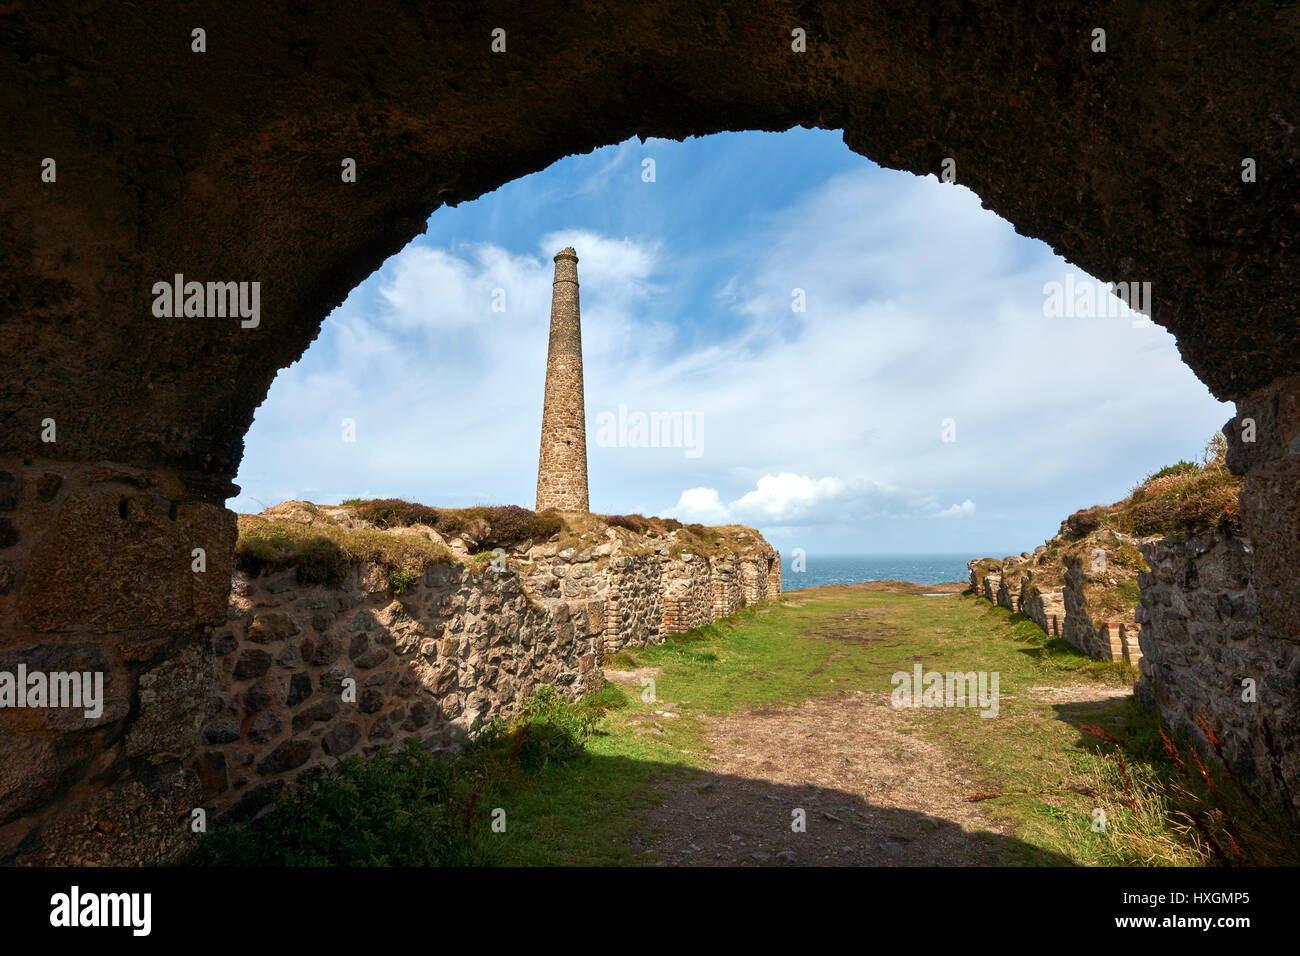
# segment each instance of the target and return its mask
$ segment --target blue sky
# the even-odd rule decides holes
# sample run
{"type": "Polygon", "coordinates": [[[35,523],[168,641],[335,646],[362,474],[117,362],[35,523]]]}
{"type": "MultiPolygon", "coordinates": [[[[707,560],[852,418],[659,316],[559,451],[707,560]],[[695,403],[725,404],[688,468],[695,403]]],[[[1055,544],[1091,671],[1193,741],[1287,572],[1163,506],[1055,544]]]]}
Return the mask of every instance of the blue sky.
{"type": "Polygon", "coordinates": [[[784,133],[726,133],[685,142],[633,140],[562,161],[472,202],[434,212],[426,233],[375,271],[325,322],[320,336],[298,363],[280,373],[253,421],[232,509],[249,513],[291,498],[330,504],[349,497],[403,497],[433,505],[534,504],[553,253],[572,244],[579,256],[592,510],[755,525],[783,552],[799,547],[814,555],[914,552],[1015,553],[1043,542],[1071,510],[1117,499],[1159,466],[1198,455],[1208,436],[1232,415],[1180,361],[1171,335],[1131,314],[1047,317],[1045,284],[1093,281],[991,213],[962,185],[880,168],[845,148],[838,133],[797,129],[784,133]],[[626,413],[678,412],[699,427],[692,447],[639,447],[635,441],[597,441],[596,420],[626,413]],[[344,441],[344,419],[354,422],[354,441],[344,441]],[[645,159],[654,160],[654,181],[644,180],[645,159]]]}

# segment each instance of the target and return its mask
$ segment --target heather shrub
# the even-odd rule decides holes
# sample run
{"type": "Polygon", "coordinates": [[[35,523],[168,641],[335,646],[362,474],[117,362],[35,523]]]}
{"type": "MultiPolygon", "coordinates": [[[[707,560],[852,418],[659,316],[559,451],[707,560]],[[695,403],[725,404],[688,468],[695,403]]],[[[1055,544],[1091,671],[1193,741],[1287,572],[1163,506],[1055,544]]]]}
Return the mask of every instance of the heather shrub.
{"type": "Polygon", "coordinates": [[[403,527],[418,524],[428,525],[446,537],[462,536],[473,541],[475,547],[486,549],[509,546],[523,541],[549,538],[564,528],[563,520],[553,511],[536,512],[517,506],[481,506],[453,509],[438,509],[400,499],[373,499],[354,506],[356,516],[384,528],[403,527]]]}
{"type": "Polygon", "coordinates": [[[384,527],[405,527],[420,523],[436,528],[440,513],[433,508],[401,499],[375,499],[362,502],[354,507],[357,517],[384,527]]]}
{"type": "Polygon", "coordinates": [[[647,519],[640,515],[611,515],[605,518],[606,524],[612,527],[621,527],[639,534],[644,533],[652,527],[651,522],[647,519]]]}

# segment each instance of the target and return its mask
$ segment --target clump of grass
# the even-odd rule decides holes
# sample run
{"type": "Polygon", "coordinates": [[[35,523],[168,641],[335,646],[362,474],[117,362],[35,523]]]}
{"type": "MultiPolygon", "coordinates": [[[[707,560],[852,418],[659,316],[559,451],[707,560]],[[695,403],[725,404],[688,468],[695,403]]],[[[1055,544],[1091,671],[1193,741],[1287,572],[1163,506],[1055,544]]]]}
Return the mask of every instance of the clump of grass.
{"type": "Polygon", "coordinates": [[[1116,685],[1130,685],[1139,678],[1140,672],[1137,667],[1126,661],[1110,661],[1093,659],[1084,654],[1063,638],[1048,635],[1029,617],[1021,612],[1012,612],[1000,607],[992,607],[988,612],[997,615],[1005,615],[1015,640],[1030,645],[1026,650],[1027,656],[1036,663],[1044,678],[1067,672],[1116,685]]]}
{"type": "Polygon", "coordinates": [[[452,564],[456,559],[447,549],[433,542],[407,535],[397,536],[371,530],[349,530],[336,526],[278,522],[251,515],[239,515],[235,556],[237,569],[254,576],[294,567],[300,583],[340,587],[353,567],[366,562],[377,564],[391,575],[395,572],[415,575],[437,564],[452,564]]]}
{"type": "Polygon", "coordinates": [[[1098,529],[1101,525],[1102,518],[1109,513],[1108,509],[1102,506],[1095,506],[1072,513],[1066,518],[1064,532],[1067,537],[1076,539],[1081,538],[1098,529]]]}
{"type": "Polygon", "coordinates": [[[1113,771],[1098,770],[1093,781],[1098,790],[1127,811],[1107,817],[1107,834],[1122,863],[1176,862],[1194,865],[1296,865],[1300,860],[1300,820],[1291,802],[1264,796],[1237,777],[1212,726],[1201,716],[1196,718],[1216,758],[1207,764],[1190,741],[1174,734],[1153,715],[1135,708],[1129,715],[1124,740],[1084,724],[1080,729],[1100,742],[1094,747],[1113,761],[1113,771]]]}
{"type": "Polygon", "coordinates": [[[1148,481],[1177,476],[1194,474],[1200,470],[1201,466],[1194,462],[1181,460],[1173,465],[1163,467],[1149,477],[1148,481]]]}
{"type": "Polygon", "coordinates": [[[1139,602],[1140,596],[1140,588],[1137,580],[1126,580],[1118,583],[1116,590],[1117,590],[1119,597],[1125,607],[1132,608],[1136,607],[1139,602]]]}
{"type": "Polygon", "coordinates": [[[1238,499],[1243,480],[1219,463],[1201,466],[1195,465],[1165,474],[1158,472],[1139,485],[1125,501],[1120,503],[1114,519],[1118,528],[1137,535],[1191,535],[1214,531],[1231,534],[1240,533],[1238,499]]]}
{"type": "Polygon", "coordinates": [[[590,694],[583,698],[582,703],[586,707],[603,712],[626,708],[630,702],[628,695],[618,684],[607,681],[601,689],[590,694]]]}
{"type": "Polygon", "coordinates": [[[1241,532],[1237,500],[1243,480],[1229,472],[1225,464],[1226,441],[1219,431],[1208,442],[1200,463],[1183,460],[1158,470],[1139,483],[1126,498],[1111,505],[1098,505],[1072,513],[1063,524],[1062,536],[1069,540],[1078,540],[1100,529],[1108,529],[1139,537],[1201,534],[1213,532],[1235,534],[1241,532]]]}
{"type": "Polygon", "coordinates": [[[254,821],[220,825],[204,838],[188,863],[212,866],[389,866],[482,865],[500,862],[504,842],[493,838],[491,814],[551,766],[568,764],[585,753],[586,743],[613,697],[607,693],[594,702],[568,703],[550,687],[544,687],[523,703],[518,714],[509,721],[496,720],[476,731],[464,751],[451,757],[434,755],[412,737],[398,749],[383,748],[370,759],[350,754],[281,801],[274,811],[254,821]]]}

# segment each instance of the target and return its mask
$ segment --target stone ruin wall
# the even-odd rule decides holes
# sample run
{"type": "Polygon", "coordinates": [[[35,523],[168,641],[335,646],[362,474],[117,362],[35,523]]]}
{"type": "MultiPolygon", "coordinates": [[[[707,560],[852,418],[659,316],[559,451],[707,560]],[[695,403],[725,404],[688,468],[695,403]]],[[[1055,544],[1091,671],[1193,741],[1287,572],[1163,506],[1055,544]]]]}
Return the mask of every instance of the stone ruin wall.
{"type": "MultiPolygon", "coordinates": [[[[713,614],[715,618],[727,617],[744,605],[744,595],[739,558],[729,553],[714,558],[711,562],[711,578],[713,601],[713,614]]],[[[780,594],[779,581],[775,596],[780,594]]]]}
{"type": "Polygon", "coordinates": [[[659,554],[642,556],[622,555],[611,559],[608,578],[607,618],[605,628],[605,647],[607,652],[614,653],[627,647],[645,646],[662,643],[664,638],[664,588],[661,576],[663,560],[659,554]]]}
{"type": "Polygon", "coordinates": [[[967,563],[972,591],[994,604],[1026,615],[1048,635],[1065,639],[1077,649],[1095,659],[1113,661],[1125,660],[1136,665],[1142,655],[1140,644],[1141,624],[1136,620],[1134,610],[1110,614],[1105,621],[1095,625],[1085,588],[1090,579],[1088,571],[1078,565],[1066,568],[1064,586],[1055,586],[1036,578],[1030,560],[1042,552],[1041,548],[1032,555],[1011,556],[1000,562],[984,559],[967,563]]]}
{"type": "Polygon", "coordinates": [[[1021,584],[1016,610],[1026,614],[1048,635],[1056,637],[1064,637],[1065,610],[1064,588],[1058,587],[1040,589],[1033,581],[1033,571],[1027,573],[1021,584]]]}
{"type": "Polygon", "coordinates": [[[508,716],[542,685],[553,685],[572,700],[603,685],[604,657],[621,649],[662,643],[666,634],[690,630],[735,612],[744,604],[780,596],[779,554],[764,544],[752,554],[669,554],[671,541],[638,541],[634,553],[621,553],[617,538],[592,548],[559,550],[553,542],[513,552],[508,571],[457,564],[430,567],[407,593],[394,597],[382,569],[368,564],[354,570],[340,588],[300,585],[293,569],[255,578],[235,573],[226,624],[215,632],[216,686],[202,723],[201,746],[191,762],[202,784],[202,805],[221,820],[254,818],[285,792],[346,754],[368,755],[413,735],[434,751],[462,745],[476,721],[508,716]],[[355,701],[343,701],[343,680],[355,679],[355,701]]]}
{"type": "Polygon", "coordinates": [[[1095,623],[1090,614],[1084,585],[1089,575],[1081,566],[1075,565],[1066,570],[1066,585],[1062,592],[1064,607],[1064,625],[1061,636],[1082,652],[1096,659],[1114,661],[1123,660],[1136,665],[1141,658],[1140,641],[1141,625],[1135,621],[1135,609],[1122,613],[1110,614],[1105,622],[1095,623]]]}
{"type": "Polygon", "coordinates": [[[293,569],[254,579],[235,574],[227,623],[213,638],[218,670],[217,690],[210,702],[195,768],[203,786],[203,805],[222,816],[238,819],[254,816],[287,789],[347,753],[370,754],[413,735],[434,751],[463,744],[475,722],[508,715],[525,698],[547,683],[573,699],[602,685],[603,629],[581,601],[529,599],[515,574],[457,565],[435,565],[407,593],[395,597],[381,568],[364,564],[339,588],[299,585],[293,569]],[[355,700],[344,701],[343,683],[355,679],[355,700]]]}
{"type": "MultiPolygon", "coordinates": [[[[702,555],[684,553],[675,560],[666,562],[663,570],[664,590],[664,625],[666,633],[680,633],[704,626],[717,617],[728,616],[729,612],[715,616],[715,573],[710,561],[702,555]]],[[[731,564],[718,559],[717,564],[726,564],[731,574],[731,564]]]]}
{"type": "Polygon", "coordinates": [[[779,596],[781,592],[781,572],[779,556],[769,552],[749,557],[740,562],[743,593],[746,603],[755,603],[779,596]]]}
{"type": "Polygon", "coordinates": [[[1138,544],[1150,571],[1138,574],[1140,602],[1131,617],[1093,625],[1083,587],[1089,575],[1078,563],[1066,569],[1064,588],[1038,588],[1032,570],[1023,576],[1014,608],[999,580],[1018,559],[1006,559],[1000,576],[986,561],[969,563],[973,592],[996,596],[995,603],[1023,612],[1049,634],[1062,637],[1097,660],[1126,660],[1138,666],[1141,675],[1134,690],[1143,706],[1156,711],[1169,726],[1195,743],[1204,757],[1212,760],[1215,751],[1198,718],[1220,739],[1223,752],[1237,775],[1300,806],[1300,643],[1264,631],[1252,574],[1253,551],[1247,538],[1212,535],[1202,537],[1144,539],[1138,544]]]}
{"type": "Polygon", "coordinates": [[[1239,776],[1300,804],[1300,643],[1268,632],[1262,622],[1252,573],[1253,551],[1247,539],[1209,536],[1179,541],[1164,538],[1143,544],[1141,551],[1151,571],[1140,576],[1141,594],[1138,616],[1143,625],[1141,675],[1134,691],[1146,706],[1155,708],[1170,726],[1193,740],[1207,757],[1214,751],[1197,718],[1202,719],[1222,742],[1223,753],[1239,776]]]}

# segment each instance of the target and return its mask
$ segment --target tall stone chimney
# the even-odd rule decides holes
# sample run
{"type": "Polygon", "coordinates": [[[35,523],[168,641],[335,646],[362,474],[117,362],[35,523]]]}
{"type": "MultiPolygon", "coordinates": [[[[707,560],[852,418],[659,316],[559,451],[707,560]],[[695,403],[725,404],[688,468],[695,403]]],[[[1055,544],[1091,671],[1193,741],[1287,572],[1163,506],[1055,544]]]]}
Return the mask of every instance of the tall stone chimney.
{"type": "Polygon", "coordinates": [[[551,508],[563,511],[586,513],[589,509],[588,496],[583,379],[577,265],[578,259],[573,248],[569,246],[554,256],[555,268],[537,490],[536,510],[551,508]]]}

